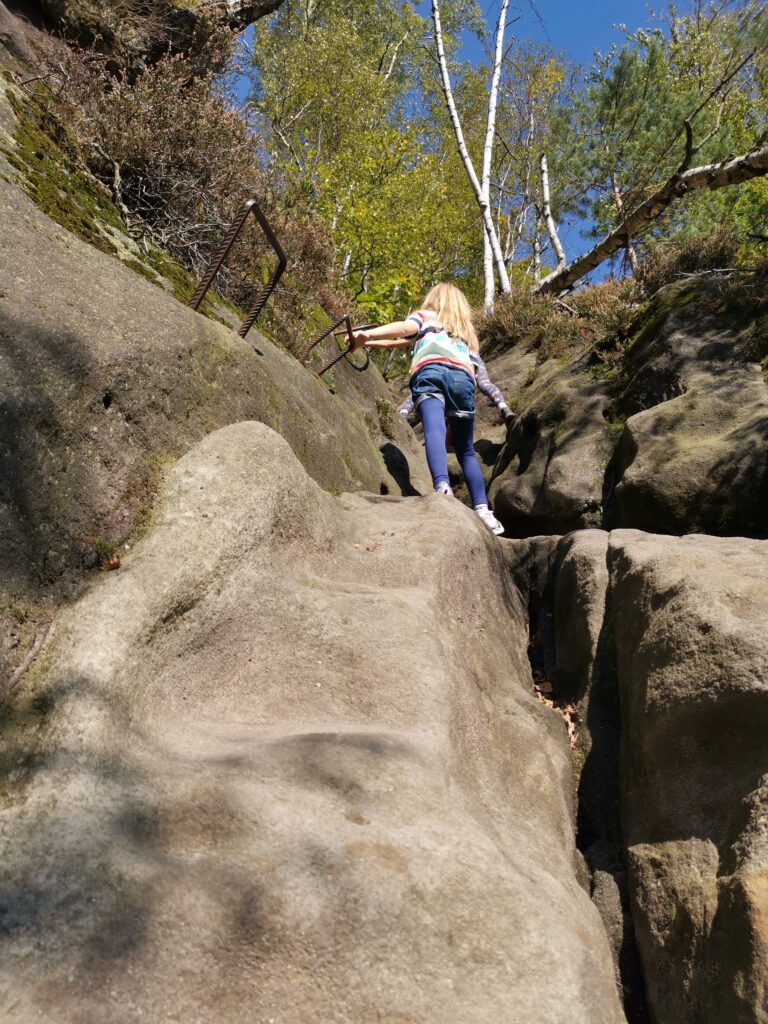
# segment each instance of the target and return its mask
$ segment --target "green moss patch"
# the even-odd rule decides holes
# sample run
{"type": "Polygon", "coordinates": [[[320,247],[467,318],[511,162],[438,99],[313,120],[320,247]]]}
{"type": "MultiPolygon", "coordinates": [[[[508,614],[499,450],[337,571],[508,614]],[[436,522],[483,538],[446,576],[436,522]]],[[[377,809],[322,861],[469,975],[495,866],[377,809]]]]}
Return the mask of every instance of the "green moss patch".
{"type": "Polygon", "coordinates": [[[104,232],[103,225],[125,230],[118,211],[95,180],[78,166],[76,147],[67,129],[52,111],[44,99],[35,99],[24,104],[9,91],[8,96],[18,122],[14,151],[4,151],[9,164],[18,172],[21,183],[36,205],[57,223],[83,240],[104,252],[115,254],[117,249],[104,232]]]}

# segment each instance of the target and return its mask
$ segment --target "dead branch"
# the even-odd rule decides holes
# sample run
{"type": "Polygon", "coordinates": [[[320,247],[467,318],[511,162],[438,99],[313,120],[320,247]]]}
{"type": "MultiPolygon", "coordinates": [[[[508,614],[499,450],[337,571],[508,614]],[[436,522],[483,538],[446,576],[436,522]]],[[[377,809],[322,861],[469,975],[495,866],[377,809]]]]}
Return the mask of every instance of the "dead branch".
{"type": "Polygon", "coordinates": [[[752,152],[715,163],[676,172],[647,199],[593,248],[560,270],[555,270],[540,282],[534,290],[540,293],[556,293],[568,288],[602,263],[627,243],[627,239],[636,237],[664,212],[672,202],[689,192],[704,189],[714,190],[731,185],[739,184],[768,173],[768,145],[764,145],[752,152]]]}
{"type": "Polygon", "coordinates": [[[7,690],[10,691],[14,689],[26,673],[41,650],[45,642],[53,634],[54,624],[50,623],[47,627],[38,633],[32,647],[22,662],[14,672],[8,681],[7,690]]]}

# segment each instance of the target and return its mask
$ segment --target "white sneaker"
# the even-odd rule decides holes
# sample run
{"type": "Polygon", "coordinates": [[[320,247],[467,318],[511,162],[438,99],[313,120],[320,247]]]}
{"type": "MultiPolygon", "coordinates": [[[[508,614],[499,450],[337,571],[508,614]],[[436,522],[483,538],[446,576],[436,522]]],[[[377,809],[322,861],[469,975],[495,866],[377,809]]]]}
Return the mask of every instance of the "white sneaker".
{"type": "Polygon", "coordinates": [[[453,496],[453,492],[449,484],[445,483],[439,483],[435,488],[436,493],[448,496],[453,496]]]}
{"type": "Polygon", "coordinates": [[[498,521],[492,511],[486,506],[480,506],[474,510],[486,527],[495,535],[501,535],[504,531],[503,525],[498,521]]]}

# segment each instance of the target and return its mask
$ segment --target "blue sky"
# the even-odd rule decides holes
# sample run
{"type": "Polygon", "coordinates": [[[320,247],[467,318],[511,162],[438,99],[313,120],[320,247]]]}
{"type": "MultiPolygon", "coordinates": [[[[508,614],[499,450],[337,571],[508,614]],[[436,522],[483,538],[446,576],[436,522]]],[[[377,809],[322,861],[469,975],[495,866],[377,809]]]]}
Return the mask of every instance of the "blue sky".
{"type": "MultiPolygon", "coordinates": [[[[548,45],[585,69],[590,68],[595,50],[605,53],[611,45],[622,41],[624,33],[619,26],[623,24],[630,30],[659,24],[659,11],[638,0],[622,0],[618,4],[613,0],[535,0],[510,7],[506,39],[530,39],[548,45]]],[[[571,219],[558,226],[568,261],[574,258],[594,245],[594,240],[588,236],[589,223],[576,219],[571,219]]],[[[468,33],[459,56],[466,60],[476,61],[483,57],[483,46],[477,38],[468,33]]],[[[498,15],[499,0],[480,0],[489,32],[493,33],[498,15]]],[[[600,280],[612,271],[610,263],[605,263],[590,275],[592,281],[600,280]]],[[[418,7],[426,17],[430,15],[430,3],[422,2],[418,7]]]]}
{"type": "MultiPolygon", "coordinates": [[[[648,4],[634,0],[622,0],[618,3],[607,0],[571,0],[536,0],[533,5],[525,3],[510,9],[509,18],[520,17],[508,30],[508,35],[544,42],[565,53],[575,63],[589,65],[594,49],[605,52],[612,43],[621,41],[622,33],[613,26],[621,22],[631,29],[649,26],[652,22],[658,24],[652,17],[652,9],[648,4]]],[[[490,31],[494,27],[498,12],[498,0],[480,0],[490,31]]],[[[475,42],[465,46],[465,56],[471,59],[481,52],[475,42]]],[[[428,14],[429,3],[419,5],[428,14]]]]}

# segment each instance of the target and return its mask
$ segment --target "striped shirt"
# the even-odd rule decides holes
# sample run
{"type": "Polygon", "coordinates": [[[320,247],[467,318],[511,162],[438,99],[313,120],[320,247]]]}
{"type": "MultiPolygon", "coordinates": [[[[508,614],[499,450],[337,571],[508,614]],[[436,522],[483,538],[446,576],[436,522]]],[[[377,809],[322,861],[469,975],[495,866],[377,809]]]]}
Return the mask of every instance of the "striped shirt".
{"type": "Polygon", "coordinates": [[[419,330],[414,340],[410,370],[411,377],[426,364],[439,363],[465,372],[474,380],[474,372],[470,357],[470,350],[468,344],[462,340],[452,337],[445,328],[438,324],[434,313],[429,310],[417,310],[406,319],[412,321],[418,326],[419,330]]]}

